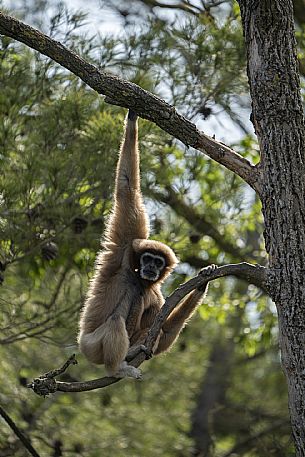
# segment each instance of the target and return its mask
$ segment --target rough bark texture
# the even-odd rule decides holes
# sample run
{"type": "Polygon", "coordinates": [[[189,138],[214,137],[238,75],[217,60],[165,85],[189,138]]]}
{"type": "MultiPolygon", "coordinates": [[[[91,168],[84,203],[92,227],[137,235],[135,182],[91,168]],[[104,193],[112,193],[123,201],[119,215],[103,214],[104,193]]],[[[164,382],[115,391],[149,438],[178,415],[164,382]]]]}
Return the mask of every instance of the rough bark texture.
{"type": "Polygon", "coordinates": [[[291,0],[239,0],[242,17],[248,57],[248,74],[252,99],[253,121],[261,149],[262,202],[265,225],[265,242],[270,258],[272,293],[278,312],[282,365],[287,378],[292,429],[298,456],[305,456],[305,291],[305,136],[304,119],[299,88],[300,88],[296,56],[292,4],[291,0]]]}

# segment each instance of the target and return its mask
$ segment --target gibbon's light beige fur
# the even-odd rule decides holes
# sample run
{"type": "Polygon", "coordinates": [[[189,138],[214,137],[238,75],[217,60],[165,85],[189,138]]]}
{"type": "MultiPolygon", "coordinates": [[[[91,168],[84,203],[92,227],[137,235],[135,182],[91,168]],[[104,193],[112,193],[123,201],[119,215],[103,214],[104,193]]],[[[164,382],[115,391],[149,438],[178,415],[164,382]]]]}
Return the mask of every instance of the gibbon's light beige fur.
{"type": "MultiPolygon", "coordinates": [[[[96,259],[94,276],[91,282],[80,320],[78,341],[81,352],[93,363],[104,364],[109,375],[119,377],[129,376],[137,378],[141,376],[140,370],[127,364],[125,360],[127,354],[145,342],[146,335],[164,302],[160,286],[178,262],[173,250],[159,241],[148,240],[149,232],[149,223],[141,192],[140,181],[137,122],[136,113],[129,112],[123,141],[120,151],[116,173],[113,211],[108,223],[102,244],[102,248],[96,259]]],[[[206,286],[201,290],[195,290],[186,297],[170,315],[163,327],[155,348],[155,353],[166,351],[175,341],[184,325],[200,302],[205,292],[206,286]]],[[[205,274],[209,274],[208,269],[204,269],[205,274]]]]}

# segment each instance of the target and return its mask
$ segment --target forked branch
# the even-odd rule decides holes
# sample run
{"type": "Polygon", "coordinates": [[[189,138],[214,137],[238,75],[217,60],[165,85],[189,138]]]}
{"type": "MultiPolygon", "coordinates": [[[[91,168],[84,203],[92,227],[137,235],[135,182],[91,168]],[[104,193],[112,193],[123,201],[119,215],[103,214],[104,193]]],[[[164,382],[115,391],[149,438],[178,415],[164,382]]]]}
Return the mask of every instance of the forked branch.
{"type": "MultiPolygon", "coordinates": [[[[166,319],[183,298],[193,290],[212,280],[229,275],[233,275],[255,285],[268,293],[266,268],[259,265],[252,265],[244,262],[237,264],[229,264],[216,268],[210,275],[203,278],[200,274],[190,280],[177,288],[165,301],[165,303],[160,312],[156,317],[147,337],[145,345],[148,352],[152,352],[156,340],[166,319]]],[[[57,391],[68,392],[76,392],[87,391],[105,387],[119,381],[121,379],[110,377],[105,377],[83,382],[63,382],[55,380],[55,376],[62,373],[67,369],[69,365],[77,363],[73,355],[60,369],[53,370],[33,380],[28,387],[33,389],[36,394],[44,396],[57,391]]],[[[142,351],[129,363],[137,368],[146,358],[146,354],[142,351]]]]}
{"type": "Polygon", "coordinates": [[[109,73],[100,70],[74,53],[58,42],[37,30],[0,11],[0,33],[15,39],[49,57],[76,75],[97,92],[106,96],[106,102],[128,108],[136,112],[139,116],[155,123],[166,132],[180,140],[186,145],[193,147],[202,152],[239,176],[260,194],[260,175],[257,167],[232,149],[199,131],[195,125],[181,115],[170,105],[163,100],[134,84],[109,73]]]}

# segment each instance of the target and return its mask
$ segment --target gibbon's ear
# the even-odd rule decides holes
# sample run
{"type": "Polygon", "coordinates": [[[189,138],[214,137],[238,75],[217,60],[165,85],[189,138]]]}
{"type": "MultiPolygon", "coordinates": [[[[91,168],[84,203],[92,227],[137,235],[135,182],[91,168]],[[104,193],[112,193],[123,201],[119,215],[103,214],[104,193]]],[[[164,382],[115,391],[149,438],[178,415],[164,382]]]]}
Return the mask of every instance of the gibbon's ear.
{"type": "Polygon", "coordinates": [[[150,252],[161,255],[165,258],[166,265],[162,279],[168,276],[175,267],[179,261],[178,260],[173,250],[163,243],[158,241],[153,240],[139,239],[134,239],[132,243],[132,247],[134,251],[138,256],[145,252],[150,252]]]}

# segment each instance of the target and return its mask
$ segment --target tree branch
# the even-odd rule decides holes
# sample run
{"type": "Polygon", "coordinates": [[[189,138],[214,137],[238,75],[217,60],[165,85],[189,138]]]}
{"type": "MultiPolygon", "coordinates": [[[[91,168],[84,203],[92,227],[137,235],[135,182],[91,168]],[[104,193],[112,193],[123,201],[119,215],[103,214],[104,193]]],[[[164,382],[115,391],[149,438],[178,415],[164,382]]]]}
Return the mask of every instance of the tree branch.
{"type": "MultiPolygon", "coordinates": [[[[232,275],[245,280],[261,288],[267,292],[267,276],[265,267],[258,265],[252,265],[244,262],[237,264],[228,264],[217,268],[208,276],[203,277],[199,274],[195,277],[180,286],[167,298],[160,312],[156,317],[147,337],[145,344],[148,353],[153,351],[154,345],[165,321],[172,311],[181,301],[184,297],[195,289],[215,279],[226,276],[232,275]]],[[[76,392],[87,391],[105,387],[119,381],[119,378],[109,377],[100,378],[89,381],[81,382],[66,382],[56,381],[55,376],[62,373],[67,369],[69,365],[77,363],[73,355],[61,368],[49,372],[33,380],[28,386],[30,388],[39,395],[45,396],[56,391],[71,392],[76,392]]],[[[129,364],[136,367],[142,364],[146,357],[145,353],[141,350],[129,364]]]]}
{"type": "Polygon", "coordinates": [[[223,251],[231,255],[236,259],[240,260],[244,257],[253,260],[254,257],[251,252],[246,253],[228,240],[217,229],[214,224],[207,220],[205,216],[197,211],[194,207],[189,205],[186,201],[181,198],[169,184],[166,188],[167,194],[154,190],[149,189],[150,195],[152,195],[158,200],[170,206],[177,214],[183,218],[195,229],[202,235],[206,235],[212,238],[223,251]]]}
{"type": "Polygon", "coordinates": [[[228,457],[232,456],[241,455],[240,452],[247,452],[251,450],[255,445],[259,439],[265,436],[269,436],[272,431],[282,428],[283,426],[288,427],[289,425],[289,420],[285,419],[281,419],[272,422],[268,427],[258,432],[253,435],[251,435],[244,440],[238,443],[232,447],[229,451],[225,453],[222,457],[228,457]]]}
{"type": "Polygon", "coordinates": [[[159,127],[185,144],[199,150],[238,175],[260,194],[260,176],[256,167],[249,161],[225,145],[199,131],[195,125],[181,115],[170,105],[163,100],[134,84],[109,73],[100,70],[71,51],[61,44],[44,34],[12,17],[0,12],[0,33],[15,39],[49,57],[79,77],[93,89],[106,96],[105,101],[109,103],[128,108],[134,111],[141,117],[156,123],[159,127]]]}
{"type": "Polygon", "coordinates": [[[17,426],[15,423],[1,406],[0,407],[0,415],[5,421],[20,440],[23,444],[24,446],[33,457],[40,457],[36,450],[34,449],[29,440],[17,426]]]}
{"type": "Polygon", "coordinates": [[[143,3],[151,9],[157,8],[170,9],[180,10],[193,15],[197,16],[200,14],[204,14],[206,10],[199,8],[199,7],[195,5],[189,4],[188,3],[183,1],[173,4],[167,4],[169,3],[163,4],[156,0],[142,0],[142,4],[143,3]]]}

